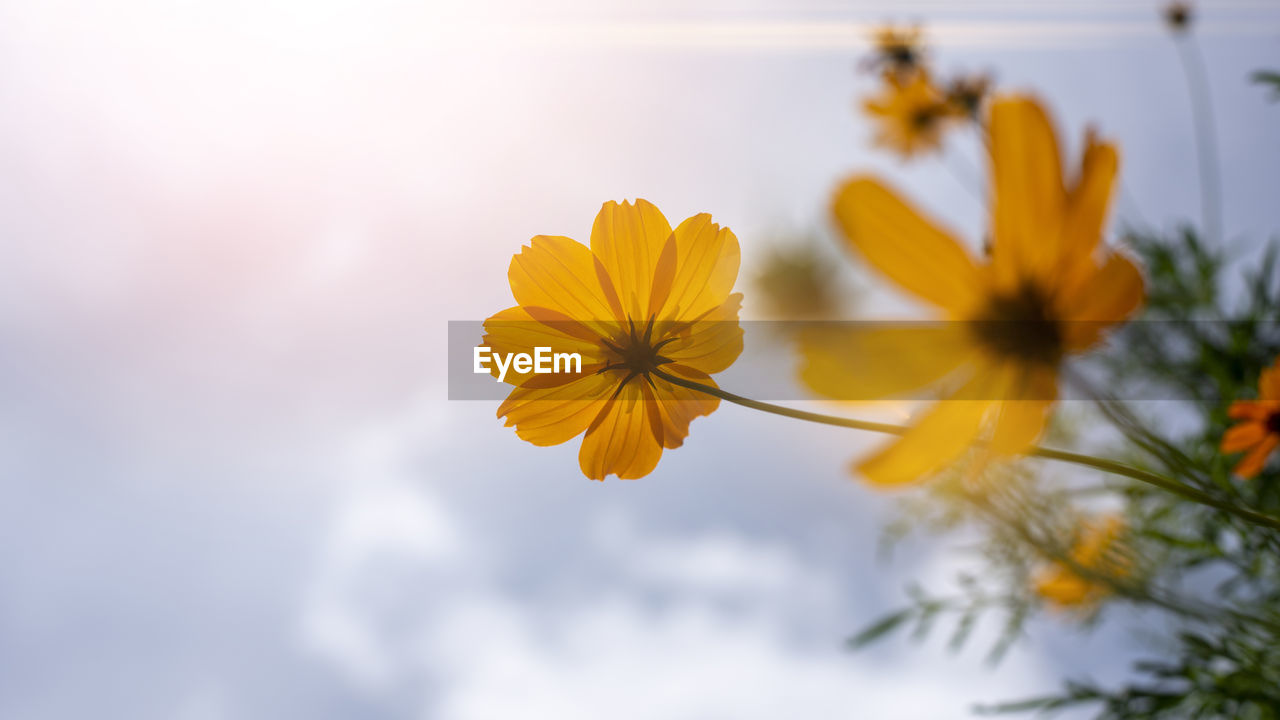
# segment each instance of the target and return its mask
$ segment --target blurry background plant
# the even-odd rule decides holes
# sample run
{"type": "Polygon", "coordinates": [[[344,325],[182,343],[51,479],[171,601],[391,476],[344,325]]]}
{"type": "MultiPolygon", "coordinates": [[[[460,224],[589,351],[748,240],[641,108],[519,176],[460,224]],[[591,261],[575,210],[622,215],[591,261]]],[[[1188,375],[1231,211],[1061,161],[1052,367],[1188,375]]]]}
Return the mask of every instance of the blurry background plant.
{"type": "MultiPolygon", "coordinates": [[[[982,617],[996,615],[1005,628],[988,656],[997,662],[1036,613],[1047,610],[1059,621],[1094,629],[1111,605],[1122,604],[1163,614],[1165,633],[1151,641],[1152,658],[1135,664],[1130,678],[1068,681],[1057,694],[977,708],[979,712],[1049,711],[1091,706],[1099,718],[1280,718],[1280,531],[1244,520],[1230,509],[1242,509],[1271,518],[1280,517],[1280,472],[1257,451],[1243,478],[1232,472],[1240,460],[1238,437],[1223,445],[1229,426],[1251,418],[1269,430],[1270,394],[1258,381],[1280,354],[1280,290],[1276,281],[1277,243],[1244,257],[1223,245],[1212,120],[1202,65],[1192,46],[1194,8],[1183,2],[1162,7],[1163,20],[1179,44],[1196,109],[1195,129],[1203,204],[1200,227],[1185,224],[1170,232],[1135,224],[1122,229],[1123,243],[1139,256],[1146,271],[1147,297],[1142,316],[1114,338],[1106,350],[1073,368],[1070,380],[1088,393],[1091,403],[1075,403],[1050,431],[1053,445],[1068,444],[1170,477],[1201,502],[1118,476],[1067,474],[1035,461],[990,466],[978,450],[900,499],[899,515],[885,527],[885,549],[914,533],[972,540],[976,566],[957,577],[958,594],[939,595],[917,586],[908,587],[909,603],[853,635],[849,644],[858,649],[908,627],[922,638],[942,619],[952,620],[951,646],[961,647],[982,617]],[[1104,420],[1120,433],[1100,440],[1077,430],[1104,420]],[[1124,388],[1124,398],[1159,399],[1155,409],[1101,392],[1098,388],[1124,388]],[[1258,398],[1263,405],[1231,405],[1258,398]]],[[[919,27],[909,32],[887,29],[875,35],[872,58],[863,65],[878,71],[897,103],[906,95],[954,105],[957,115],[980,121],[989,81],[983,76],[956,79],[944,91],[931,89],[919,27]]],[[[937,124],[910,147],[936,149],[947,140],[937,124]]],[[[884,123],[891,115],[889,103],[868,103],[866,110],[884,123]]],[[[1259,70],[1251,79],[1280,90],[1277,73],[1259,70]]],[[[906,157],[907,142],[883,142],[906,157]]],[[[899,129],[924,130],[904,121],[899,129]]]]}
{"type": "Polygon", "coordinates": [[[850,303],[854,299],[852,286],[838,271],[839,259],[831,246],[812,234],[805,234],[793,240],[776,242],[759,263],[754,279],[754,298],[758,299],[757,316],[763,319],[787,321],[833,319],[847,315],[850,303]]]}

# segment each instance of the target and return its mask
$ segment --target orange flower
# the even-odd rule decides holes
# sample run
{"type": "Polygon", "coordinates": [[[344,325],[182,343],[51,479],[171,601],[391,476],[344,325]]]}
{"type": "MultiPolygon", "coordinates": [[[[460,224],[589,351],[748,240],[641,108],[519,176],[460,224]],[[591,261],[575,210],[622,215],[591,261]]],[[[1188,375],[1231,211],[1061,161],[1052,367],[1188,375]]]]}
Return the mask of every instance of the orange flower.
{"type": "Polygon", "coordinates": [[[589,248],[567,237],[537,236],[511,260],[508,277],[517,305],[486,319],[482,346],[495,356],[534,355],[537,347],[581,355],[581,366],[572,373],[505,375],[505,381],[516,386],[496,412],[523,439],[541,447],[562,444],[586,432],[579,453],[580,468],[588,478],[602,480],[612,473],[621,479],[639,478],[654,470],[664,450],[681,446],[693,418],[714,412],[720,400],[670,383],[652,373],[657,370],[714,387],[710,374],[726,370],[742,351],[742,331],[737,321],[742,294],[732,293],[740,265],[740,249],[735,235],[703,213],[687,219],[673,230],[659,209],[644,200],[605,203],[593,223],[589,248]]]}
{"type": "Polygon", "coordinates": [[[1259,400],[1236,400],[1228,410],[1228,417],[1242,421],[1226,431],[1221,442],[1221,450],[1225,453],[1249,452],[1234,468],[1234,473],[1244,478],[1252,478],[1261,471],[1268,457],[1280,444],[1280,357],[1273,366],[1262,371],[1259,381],[1259,400]]]}
{"type": "MultiPolygon", "coordinates": [[[[1075,544],[1069,554],[1071,564],[1105,577],[1119,579],[1127,577],[1131,571],[1131,564],[1118,550],[1118,542],[1127,527],[1122,516],[1112,514],[1085,523],[1075,544]]],[[[1035,583],[1035,592],[1051,603],[1060,607],[1086,607],[1095,605],[1112,591],[1109,585],[1094,578],[1081,577],[1072,566],[1062,562],[1054,562],[1038,574],[1035,583]]]]}

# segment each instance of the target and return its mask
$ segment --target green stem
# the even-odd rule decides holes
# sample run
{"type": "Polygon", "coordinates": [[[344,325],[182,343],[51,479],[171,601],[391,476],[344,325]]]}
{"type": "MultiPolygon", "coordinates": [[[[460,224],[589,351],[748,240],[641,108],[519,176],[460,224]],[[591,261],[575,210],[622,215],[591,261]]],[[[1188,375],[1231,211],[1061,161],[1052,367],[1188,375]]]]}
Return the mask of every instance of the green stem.
{"type": "MultiPolygon", "coordinates": [[[[1218,509],[1244,520],[1276,530],[1280,530],[1280,520],[1218,499],[1208,494],[1153,472],[1122,463],[1092,456],[1047,448],[1035,447],[1026,455],[1088,467],[1140,481],[1204,505],[1218,509]]],[[[711,386],[670,374],[656,367],[650,372],[670,383],[708,394],[741,406],[786,417],[827,425],[895,435],[904,435],[910,428],[902,425],[875,422],[811,412],[751,399],[711,386]]]]}

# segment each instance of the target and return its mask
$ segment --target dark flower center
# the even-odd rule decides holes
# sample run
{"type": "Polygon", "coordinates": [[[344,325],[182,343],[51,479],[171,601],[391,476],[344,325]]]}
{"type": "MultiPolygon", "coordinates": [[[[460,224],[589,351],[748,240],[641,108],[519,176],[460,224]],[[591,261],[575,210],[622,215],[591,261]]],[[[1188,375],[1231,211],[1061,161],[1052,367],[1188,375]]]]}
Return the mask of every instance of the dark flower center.
{"type": "Polygon", "coordinates": [[[655,318],[651,317],[641,330],[633,320],[629,319],[627,333],[616,337],[611,340],[605,339],[600,340],[615,355],[599,372],[615,370],[625,371],[626,375],[619,385],[618,391],[634,378],[641,377],[647,380],[650,373],[661,365],[674,361],[659,354],[662,348],[677,338],[673,337],[654,343],[655,318]]]}
{"type": "Polygon", "coordinates": [[[911,126],[918,131],[926,131],[935,123],[940,114],[939,110],[932,106],[925,106],[915,109],[910,117],[911,126]]]}
{"type": "Polygon", "coordinates": [[[1272,434],[1280,435],[1280,411],[1276,411],[1268,415],[1266,425],[1268,432],[1272,434]]]}
{"type": "Polygon", "coordinates": [[[920,106],[911,111],[910,119],[911,127],[916,132],[928,132],[946,113],[946,109],[942,105],[934,104],[920,106]]]}
{"type": "Polygon", "coordinates": [[[1048,298],[1035,286],[1027,284],[1012,295],[994,297],[982,315],[972,323],[978,341],[997,354],[1024,362],[1057,366],[1064,353],[1061,323],[1055,318],[1048,298]]]}
{"type": "Polygon", "coordinates": [[[914,48],[907,44],[903,43],[889,46],[885,48],[884,53],[891,64],[902,69],[909,69],[915,66],[917,62],[917,57],[914,48]]]}
{"type": "Polygon", "coordinates": [[[965,86],[954,90],[951,94],[951,101],[964,112],[966,116],[972,117],[976,117],[980,108],[984,93],[977,87],[971,87],[965,86]]]}

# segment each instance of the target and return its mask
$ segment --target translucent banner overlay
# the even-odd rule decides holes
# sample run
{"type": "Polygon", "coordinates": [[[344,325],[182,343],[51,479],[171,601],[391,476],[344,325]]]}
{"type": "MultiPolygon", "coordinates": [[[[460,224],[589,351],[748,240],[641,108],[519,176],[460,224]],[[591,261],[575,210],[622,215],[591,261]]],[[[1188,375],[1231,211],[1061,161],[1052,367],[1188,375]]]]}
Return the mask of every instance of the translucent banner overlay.
{"type": "MultiPolygon", "coordinates": [[[[721,343],[741,329],[742,351],[730,367],[711,376],[722,389],[763,401],[837,400],[842,401],[963,399],[970,400],[1088,400],[1102,398],[1139,401],[1205,399],[1194,378],[1170,382],[1109,382],[1115,362],[1144,363],[1157,353],[1165,364],[1175,364],[1181,354],[1192,364],[1201,343],[1230,342],[1234,325],[1229,321],[1146,321],[1117,326],[1110,322],[972,321],[750,321],[719,323],[630,325],[604,321],[488,321],[495,341],[478,351],[486,332],[484,321],[450,321],[448,325],[448,399],[502,401],[514,386],[556,387],[595,373],[613,374],[620,383],[654,374],[636,371],[654,367],[662,371],[695,364],[676,360],[710,337],[721,343]]],[[[1252,328],[1255,337],[1280,337],[1280,323],[1273,322],[1252,328]]]]}

